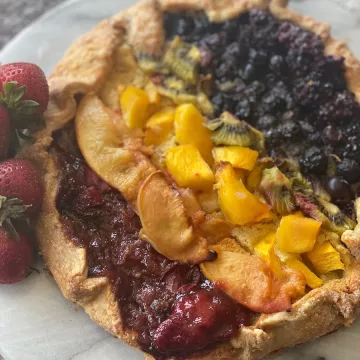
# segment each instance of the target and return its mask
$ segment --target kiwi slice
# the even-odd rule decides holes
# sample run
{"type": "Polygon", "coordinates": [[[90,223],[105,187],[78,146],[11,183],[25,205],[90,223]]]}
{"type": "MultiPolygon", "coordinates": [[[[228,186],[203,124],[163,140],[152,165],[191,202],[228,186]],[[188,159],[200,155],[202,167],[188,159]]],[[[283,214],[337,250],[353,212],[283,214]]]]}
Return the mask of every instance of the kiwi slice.
{"type": "Polygon", "coordinates": [[[299,191],[295,191],[294,196],[296,205],[300,208],[303,213],[317,220],[322,222],[324,227],[341,235],[345,230],[351,230],[355,228],[356,224],[354,221],[341,212],[341,210],[335,205],[326,200],[315,195],[310,195],[299,191]]]}
{"type": "Polygon", "coordinates": [[[260,152],[264,151],[265,145],[265,140],[262,133],[251,126],[245,121],[237,119],[235,116],[228,112],[223,112],[220,117],[208,121],[207,126],[212,132],[212,140],[217,145],[234,145],[252,148],[260,152]]]}
{"type": "Polygon", "coordinates": [[[138,63],[140,68],[147,74],[152,74],[156,73],[169,74],[169,69],[165,68],[159,58],[153,55],[141,53],[137,55],[138,63]]]}
{"type": "Polygon", "coordinates": [[[344,231],[354,229],[356,223],[348,217],[335,205],[330,202],[330,197],[317,180],[312,182],[300,174],[300,169],[297,162],[291,159],[285,159],[279,168],[285,173],[291,182],[291,186],[296,206],[306,215],[322,222],[324,227],[331,231],[335,232],[341,235],[344,231]]]}
{"type": "Polygon", "coordinates": [[[162,95],[166,96],[172,99],[176,104],[187,103],[192,103],[196,104],[197,98],[196,88],[187,84],[181,79],[175,76],[163,76],[161,83],[158,87],[158,92],[162,95]]]}
{"type": "Polygon", "coordinates": [[[163,61],[166,66],[176,75],[181,79],[190,84],[196,85],[198,81],[198,70],[201,58],[200,50],[196,47],[186,43],[177,35],[169,45],[165,53],[163,61]]]}
{"type": "Polygon", "coordinates": [[[259,190],[263,195],[274,211],[281,215],[288,214],[295,210],[294,198],[292,193],[291,182],[277,167],[273,167],[268,169],[264,169],[262,175],[259,190]]]}
{"type": "Polygon", "coordinates": [[[204,115],[210,116],[213,114],[214,110],[213,106],[206,94],[200,91],[193,86],[186,83],[185,81],[174,75],[167,76],[162,74],[160,83],[156,85],[158,92],[162,95],[170,98],[176,104],[193,103],[204,115]]]}

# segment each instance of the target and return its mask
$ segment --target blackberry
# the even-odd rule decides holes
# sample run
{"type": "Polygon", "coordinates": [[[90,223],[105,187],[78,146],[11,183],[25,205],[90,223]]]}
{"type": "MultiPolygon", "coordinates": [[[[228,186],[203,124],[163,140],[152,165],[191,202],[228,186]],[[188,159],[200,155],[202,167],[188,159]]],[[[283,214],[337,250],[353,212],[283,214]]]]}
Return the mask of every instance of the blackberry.
{"type": "Polygon", "coordinates": [[[335,145],[339,144],[343,139],[343,134],[340,129],[336,128],[333,126],[329,125],[324,128],[322,132],[322,136],[321,137],[324,144],[328,144],[335,145]]]}
{"type": "Polygon", "coordinates": [[[210,34],[203,37],[200,42],[200,46],[204,46],[208,48],[214,52],[215,53],[222,51],[222,48],[224,44],[224,37],[220,34],[214,33],[216,34],[210,34]]]}
{"type": "Polygon", "coordinates": [[[287,67],[288,67],[290,73],[292,73],[294,77],[303,77],[310,72],[313,66],[313,57],[308,54],[303,54],[297,49],[290,49],[287,53],[285,57],[287,67]]]}
{"type": "Polygon", "coordinates": [[[249,11],[249,20],[252,25],[257,26],[262,26],[262,27],[269,24],[269,22],[272,22],[274,18],[272,17],[270,13],[261,9],[253,9],[249,11]]]}
{"type": "Polygon", "coordinates": [[[242,16],[237,19],[235,19],[229,20],[222,24],[221,29],[221,33],[224,34],[227,43],[233,42],[235,41],[237,37],[238,31],[240,25],[244,20],[243,21],[244,16],[242,16]]]}
{"type": "Polygon", "coordinates": [[[297,122],[298,114],[294,109],[293,110],[289,110],[285,112],[281,115],[281,121],[284,122],[289,122],[289,121],[293,122],[297,122]]]}
{"type": "Polygon", "coordinates": [[[267,113],[275,113],[283,111],[292,107],[292,100],[291,96],[286,88],[284,82],[278,81],[275,86],[262,97],[261,102],[261,106],[263,110],[267,113]]]}
{"type": "Polygon", "coordinates": [[[220,81],[225,81],[232,78],[234,69],[231,63],[222,63],[220,66],[215,69],[215,74],[216,78],[222,80],[220,81]]]}
{"type": "Polygon", "coordinates": [[[353,183],[359,180],[360,176],[360,168],[359,164],[355,161],[351,159],[347,158],[345,158],[337,165],[337,169],[336,173],[337,175],[342,177],[350,183],[353,183]]]}
{"type": "Polygon", "coordinates": [[[221,58],[222,58],[222,62],[230,63],[235,67],[241,63],[243,59],[244,55],[241,51],[240,46],[237,42],[233,42],[225,48],[225,50],[221,58]]]}
{"type": "Polygon", "coordinates": [[[234,99],[231,95],[231,94],[222,93],[218,93],[210,100],[212,101],[216,111],[216,114],[219,115],[223,112],[226,111],[234,112],[234,110],[236,103],[234,99]]]}
{"type": "Polygon", "coordinates": [[[345,61],[344,57],[322,56],[317,61],[317,68],[318,72],[322,74],[324,81],[331,81],[331,83],[336,90],[345,90],[347,87],[346,81],[344,76],[345,68],[344,61],[345,61]]]}
{"type": "Polygon", "coordinates": [[[200,50],[200,54],[201,58],[200,63],[201,71],[205,70],[205,72],[208,72],[209,67],[211,67],[214,56],[213,52],[206,46],[204,46],[199,48],[200,50]]]}
{"type": "Polygon", "coordinates": [[[268,56],[266,52],[262,50],[256,50],[252,48],[249,50],[248,61],[256,67],[263,67],[267,65],[268,61],[268,56]]]}
{"type": "Polygon", "coordinates": [[[240,100],[235,107],[235,114],[238,118],[243,119],[247,119],[250,117],[251,111],[251,106],[248,100],[249,99],[243,98],[245,99],[240,100]]]}
{"type": "Polygon", "coordinates": [[[360,105],[356,102],[355,95],[347,90],[341,92],[337,92],[332,99],[320,105],[317,112],[317,116],[319,121],[324,124],[336,124],[336,125],[345,123],[352,118],[357,118],[360,114],[360,105]]]}
{"type": "Polygon", "coordinates": [[[305,150],[304,154],[299,158],[299,162],[302,171],[306,174],[317,174],[321,175],[321,174],[325,173],[327,166],[327,158],[320,148],[314,146],[305,150]]]}
{"type": "Polygon", "coordinates": [[[278,30],[277,37],[280,43],[288,48],[293,49],[297,49],[300,54],[306,53],[310,54],[314,56],[323,54],[324,48],[324,44],[320,37],[314,33],[305,30],[297,25],[287,22],[283,22],[280,26],[278,30]]]}
{"type": "Polygon", "coordinates": [[[280,55],[274,55],[270,58],[270,62],[269,67],[271,71],[280,76],[281,75],[285,73],[286,69],[284,58],[280,55]]]}
{"type": "Polygon", "coordinates": [[[282,135],[278,130],[278,128],[272,128],[268,130],[263,132],[264,136],[266,140],[266,144],[269,149],[274,149],[278,147],[282,144],[283,140],[283,136],[282,135]]]}
{"type": "Polygon", "coordinates": [[[264,84],[260,82],[255,80],[246,87],[243,92],[247,97],[250,103],[256,103],[256,102],[264,93],[266,89],[264,84]]]}
{"type": "Polygon", "coordinates": [[[241,47],[245,49],[249,49],[251,45],[253,37],[254,32],[254,28],[252,25],[246,24],[248,25],[240,26],[238,32],[237,41],[241,46],[241,47]]]}
{"type": "Polygon", "coordinates": [[[286,121],[278,126],[278,132],[280,132],[283,136],[286,139],[290,139],[294,140],[299,138],[301,135],[300,129],[299,125],[292,121],[286,121]]]}
{"type": "Polygon", "coordinates": [[[276,117],[270,114],[266,114],[260,117],[259,118],[256,123],[256,127],[261,130],[266,130],[272,128],[273,128],[277,121],[276,117]]]}
{"type": "Polygon", "coordinates": [[[344,148],[342,152],[342,155],[358,162],[360,162],[360,144],[358,139],[357,136],[351,136],[347,138],[346,139],[347,143],[344,148]]]}
{"type": "Polygon", "coordinates": [[[248,63],[244,68],[241,74],[242,78],[247,82],[250,82],[255,76],[256,72],[254,64],[248,63]]]}
{"type": "Polygon", "coordinates": [[[299,79],[295,82],[292,93],[297,104],[307,109],[311,109],[317,106],[320,100],[328,100],[332,96],[333,92],[333,86],[329,83],[323,83],[318,73],[313,72],[304,78],[299,79]]]}

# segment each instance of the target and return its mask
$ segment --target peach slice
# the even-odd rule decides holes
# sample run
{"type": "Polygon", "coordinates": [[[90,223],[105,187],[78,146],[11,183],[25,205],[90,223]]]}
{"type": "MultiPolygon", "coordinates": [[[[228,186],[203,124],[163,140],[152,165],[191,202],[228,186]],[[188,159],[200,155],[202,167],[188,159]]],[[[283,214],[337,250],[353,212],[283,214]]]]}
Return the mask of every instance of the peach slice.
{"type": "Polygon", "coordinates": [[[200,265],[202,271],[206,278],[212,281],[232,298],[248,308],[261,313],[272,313],[286,310],[290,308],[293,299],[303,293],[304,287],[303,277],[293,273],[286,281],[281,281],[274,276],[268,264],[258,256],[248,254],[232,239],[226,239],[217,245],[212,246],[212,249],[216,251],[218,255],[216,260],[211,262],[205,262],[200,265]]]}
{"type": "Polygon", "coordinates": [[[230,163],[222,163],[217,167],[216,176],[216,185],[218,189],[219,201],[219,205],[226,218],[232,223],[238,225],[243,225],[264,218],[269,212],[269,207],[258,199],[246,189],[241,179],[237,178],[230,163]]]}
{"type": "Polygon", "coordinates": [[[143,228],[142,233],[144,234],[143,239],[148,241],[159,252],[171,260],[177,260],[186,263],[198,263],[206,259],[209,254],[206,240],[194,232],[193,227],[189,224],[188,215],[185,206],[178,192],[174,188],[170,186],[162,172],[158,171],[148,176],[141,187],[138,195],[137,206],[143,228]]]}
{"type": "Polygon", "coordinates": [[[96,95],[90,94],[83,98],[78,109],[75,120],[75,125],[78,144],[81,151],[88,165],[106,182],[113,187],[120,191],[129,202],[136,200],[139,182],[146,178],[155,169],[146,156],[139,151],[131,149],[134,146],[131,144],[129,133],[134,139],[134,134],[123,123],[121,118],[116,118],[116,114],[111,114],[110,112],[96,95]],[[116,126],[112,120],[112,115],[119,126],[116,126]]]}

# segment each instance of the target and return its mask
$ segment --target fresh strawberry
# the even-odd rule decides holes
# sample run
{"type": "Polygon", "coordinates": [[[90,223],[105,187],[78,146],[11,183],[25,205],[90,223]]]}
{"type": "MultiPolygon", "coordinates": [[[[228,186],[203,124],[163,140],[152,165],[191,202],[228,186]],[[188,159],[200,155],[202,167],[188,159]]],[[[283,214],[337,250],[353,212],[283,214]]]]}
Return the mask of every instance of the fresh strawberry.
{"type": "Polygon", "coordinates": [[[6,158],[8,153],[10,141],[10,120],[8,112],[5,108],[1,107],[0,108],[0,161],[6,158]]]}
{"type": "Polygon", "coordinates": [[[16,240],[4,227],[0,227],[0,284],[11,284],[23,280],[29,272],[33,254],[33,250],[30,239],[22,232],[18,232],[18,239],[16,240]]]}
{"type": "Polygon", "coordinates": [[[31,211],[34,212],[39,210],[41,206],[43,197],[43,190],[39,172],[30,161],[22,159],[10,159],[0,163],[0,194],[8,199],[15,198],[22,200],[24,205],[31,205],[31,211]]]}
{"type": "Polygon", "coordinates": [[[0,91],[4,93],[5,91],[5,84],[11,82],[15,82],[17,83],[16,87],[26,86],[26,88],[20,100],[28,100],[35,101],[38,105],[37,114],[43,115],[48,106],[49,98],[49,89],[45,74],[37,65],[28,63],[10,63],[12,64],[7,64],[0,67],[0,91]]]}

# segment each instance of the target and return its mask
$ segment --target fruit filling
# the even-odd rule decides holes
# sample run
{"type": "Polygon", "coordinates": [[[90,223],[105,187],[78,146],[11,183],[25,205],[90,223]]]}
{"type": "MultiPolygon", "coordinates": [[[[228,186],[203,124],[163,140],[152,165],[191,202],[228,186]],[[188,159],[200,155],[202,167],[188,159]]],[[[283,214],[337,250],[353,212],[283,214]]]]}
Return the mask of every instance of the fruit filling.
{"type": "MultiPolygon", "coordinates": [[[[357,192],[357,183],[360,179],[360,107],[353,93],[348,90],[344,74],[345,70],[344,58],[325,55],[323,42],[319,36],[292,23],[276,19],[269,11],[254,9],[235,19],[217,24],[210,23],[205,16],[200,15],[195,16],[183,13],[167,13],[165,19],[166,34],[169,41],[178,35],[185,42],[198,48],[201,55],[198,68],[199,77],[208,82],[211,73],[211,82],[206,86],[217,117],[227,110],[257,129],[262,131],[265,137],[268,154],[277,157],[292,157],[298,160],[304,174],[319,177],[335,203],[350,215],[353,211],[352,201],[357,192]]],[[[235,136],[226,124],[221,130],[223,137],[235,136]]],[[[250,134],[246,133],[246,140],[250,141],[250,134]]]]}
{"type": "Polygon", "coordinates": [[[86,164],[76,144],[76,138],[71,126],[55,135],[54,147],[61,170],[62,177],[57,200],[57,208],[61,215],[64,226],[72,240],[78,245],[87,249],[88,273],[89,277],[107,276],[110,280],[120,307],[125,327],[137,331],[138,341],[143,350],[152,354],[157,359],[166,359],[171,354],[176,357],[177,352],[183,354],[204,349],[217,342],[233,338],[241,326],[249,324],[250,311],[238,304],[211,283],[205,279],[197,265],[187,265],[167,259],[152,248],[150,244],[138,238],[141,225],[139,218],[118,191],[114,190],[100,179],[86,164]]]}
{"type": "Polygon", "coordinates": [[[72,241],[87,249],[89,276],[107,276],[112,283],[125,326],[136,331],[141,348],[160,359],[206,349],[216,343],[236,336],[240,326],[249,324],[252,311],[267,314],[291,310],[292,304],[314,289],[331,280],[342,278],[347,265],[347,252],[340,239],[345,230],[354,230],[353,201],[360,176],[360,154],[357,150],[359,103],[347,88],[344,76],[344,60],[324,55],[324,44],[319,37],[293,24],[277,20],[268,11],[252,10],[236,19],[219,24],[210,24],[202,14],[165,14],[167,41],[162,58],[136,53],[126,43],[118,49],[114,60],[118,63],[98,94],[87,94],[80,102],[74,124],[56,134],[54,148],[63,174],[56,205],[72,241]]]}

